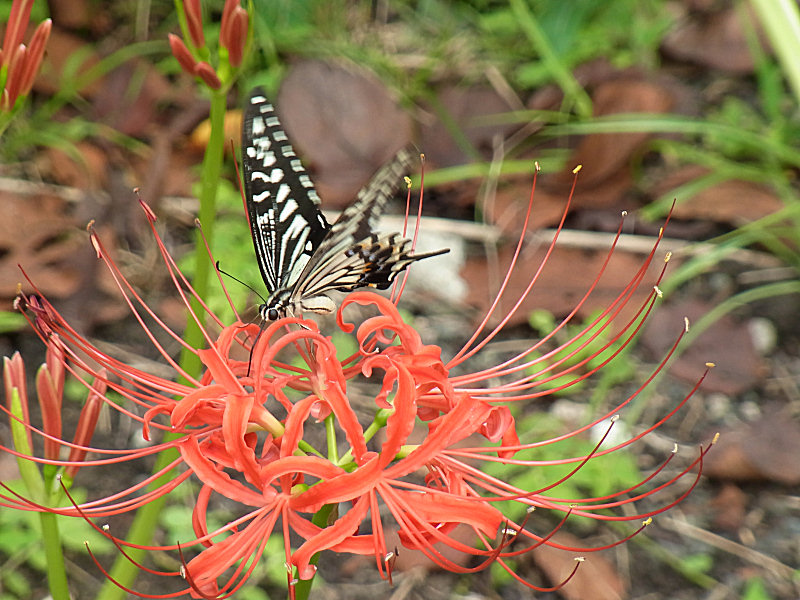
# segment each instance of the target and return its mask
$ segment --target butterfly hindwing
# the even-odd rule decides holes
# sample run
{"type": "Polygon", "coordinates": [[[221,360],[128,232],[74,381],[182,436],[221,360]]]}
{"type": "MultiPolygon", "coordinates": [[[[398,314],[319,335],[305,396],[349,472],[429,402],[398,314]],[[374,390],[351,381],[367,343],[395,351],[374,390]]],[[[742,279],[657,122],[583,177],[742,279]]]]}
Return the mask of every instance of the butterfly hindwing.
{"type": "Polygon", "coordinates": [[[405,149],[398,152],[395,157],[375,174],[368,185],[359,192],[355,201],[343,211],[299,277],[291,298],[294,303],[302,303],[303,298],[324,296],[331,291],[351,291],[357,288],[367,286],[384,289],[389,287],[398,273],[404,270],[413,261],[447,252],[445,250],[419,255],[411,254],[411,242],[396,233],[380,236],[375,233],[379,221],[388,201],[403,179],[412,158],[411,153],[405,149]]]}
{"type": "Polygon", "coordinates": [[[371,287],[379,289],[387,289],[394,281],[395,277],[414,261],[448,252],[449,248],[422,254],[413,254],[410,240],[402,238],[397,232],[380,236],[373,234],[344,251],[324,255],[324,263],[320,264],[305,276],[300,277],[295,293],[298,301],[305,297],[318,297],[334,290],[343,291],[351,291],[361,287],[371,287]]]}
{"type": "Polygon", "coordinates": [[[411,154],[406,150],[400,150],[392,160],[376,172],[366,187],[359,192],[354,202],[345,208],[331,227],[329,233],[319,246],[319,250],[306,266],[305,271],[310,273],[327,256],[333,253],[344,252],[353,245],[367,238],[376,230],[378,222],[387,202],[401,182],[411,161],[411,154]]]}
{"type": "Polygon", "coordinates": [[[326,235],[329,225],[319,209],[320,199],[308,174],[291,146],[272,105],[258,87],[252,94],[243,115],[242,140],[244,185],[249,222],[261,274],[270,293],[292,286],[326,235]]]}

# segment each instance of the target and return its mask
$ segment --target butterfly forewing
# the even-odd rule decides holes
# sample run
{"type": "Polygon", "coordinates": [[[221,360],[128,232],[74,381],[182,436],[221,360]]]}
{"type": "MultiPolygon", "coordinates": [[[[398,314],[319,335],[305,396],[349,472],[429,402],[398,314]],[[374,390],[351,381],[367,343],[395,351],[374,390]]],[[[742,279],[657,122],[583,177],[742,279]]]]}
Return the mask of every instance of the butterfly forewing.
{"type": "Polygon", "coordinates": [[[404,149],[379,171],[332,226],[328,225],[319,209],[320,200],[309,177],[288,141],[273,108],[259,88],[252,93],[243,118],[243,148],[244,182],[248,215],[260,270],[270,294],[270,300],[259,309],[263,318],[274,319],[301,311],[331,312],[336,306],[327,295],[334,290],[347,291],[366,286],[384,289],[413,261],[449,251],[447,249],[420,255],[412,254],[410,241],[396,233],[380,236],[375,233],[380,216],[388,200],[401,182],[411,161],[412,154],[404,149]]]}
{"type": "Polygon", "coordinates": [[[244,113],[242,133],[242,159],[247,210],[256,253],[261,273],[270,294],[293,285],[327,233],[329,226],[319,209],[320,200],[312,182],[288,140],[272,105],[259,88],[252,93],[244,113]]]}

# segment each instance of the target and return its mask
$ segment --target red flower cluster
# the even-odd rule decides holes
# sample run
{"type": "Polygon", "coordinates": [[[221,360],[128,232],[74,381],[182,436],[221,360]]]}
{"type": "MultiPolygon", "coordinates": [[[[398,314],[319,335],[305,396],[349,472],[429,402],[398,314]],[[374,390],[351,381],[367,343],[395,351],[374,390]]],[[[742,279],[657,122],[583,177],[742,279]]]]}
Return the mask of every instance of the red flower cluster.
{"type": "MultiPolygon", "coordinates": [[[[636,512],[635,501],[662,491],[700,465],[707,448],[677,474],[650,489],[644,488],[664,467],[631,488],[603,497],[577,500],[555,497],[547,492],[598,457],[625,448],[668,420],[690,398],[691,393],[656,424],[609,448],[598,445],[588,455],[562,458],[554,463],[575,465],[570,474],[542,489],[523,489],[484,472],[479,466],[489,461],[540,468],[548,461],[534,460],[537,447],[578,435],[616,415],[645,385],[606,414],[560,438],[521,443],[509,405],[553,392],[547,383],[569,374],[573,383],[589,376],[609,360],[590,368],[586,360],[541,362],[531,354],[543,341],[513,358],[486,370],[452,375],[499,333],[506,319],[477,342],[487,322],[451,361],[443,361],[440,347],[424,344],[415,329],[403,320],[391,300],[366,291],[349,294],[336,315],[340,331],[355,336],[359,351],[345,360],[339,359],[333,342],[313,322],[295,318],[282,319],[264,328],[238,321],[226,326],[208,311],[220,334],[205,332],[208,348],[192,349],[202,361],[204,372],[198,381],[183,373],[156,338],[154,328],[185,345],[139,298],[92,231],[92,243],[109,268],[132,311],[166,362],[190,383],[183,384],[149,374],[110,357],[76,333],[49,303],[26,298],[37,331],[49,347],[58,346],[66,371],[89,373],[140,411],[129,410],[96,385],[93,393],[113,408],[141,422],[145,439],[157,430],[177,434],[175,441],[122,453],[89,447],[83,440],[70,445],[46,433],[44,438],[105,456],[79,465],[108,464],[176,447],[186,469],[156,491],[139,495],[147,481],[106,499],[53,511],[93,518],[126,512],[170,491],[192,474],[201,482],[192,520],[200,551],[181,571],[194,597],[215,598],[231,596],[250,575],[276,527],[283,536],[289,584],[315,576],[314,556],[324,549],[373,556],[380,572],[390,579],[396,549],[386,541],[390,518],[404,548],[420,551],[444,568],[467,573],[497,562],[518,578],[505,560],[551,542],[555,530],[536,534],[527,522],[516,522],[501,512],[498,502],[516,502],[528,508],[545,508],[570,515],[617,521],[642,521],[682,500],[696,484],[701,468],[682,491],[647,512],[636,512]],[[216,494],[243,506],[242,514],[217,530],[210,531],[206,515],[216,494]],[[374,416],[364,424],[353,405],[353,384],[374,390],[367,402],[374,416]],[[444,555],[442,545],[479,558],[478,567],[464,568],[444,555]],[[458,525],[470,527],[481,542],[474,548],[450,536],[458,525]],[[355,304],[372,312],[356,326],[344,317],[356,311],[355,304]],[[624,516],[609,512],[627,506],[624,516]]],[[[641,285],[658,243],[618,298],[588,327],[564,346],[587,346],[586,337],[608,328],[641,285]]],[[[617,325],[613,340],[620,349],[630,342],[657,298],[656,287],[632,319],[617,325]]],[[[191,290],[153,229],[165,262],[186,307],[191,290]]],[[[5,506],[40,509],[10,495],[0,500],[5,506]]],[[[604,548],[621,543],[642,529],[645,525],[604,548]]],[[[579,304],[583,304],[603,273],[599,274],[579,304]]],[[[34,460],[76,466],[75,461],[34,460]]],[[[187,549],[185,542],[158,549],[187,549]]],[[[566,548],[578,553],[599,548],[566,548]]],[[[156,219],[145,205],[151,226],[156,219]]]]}

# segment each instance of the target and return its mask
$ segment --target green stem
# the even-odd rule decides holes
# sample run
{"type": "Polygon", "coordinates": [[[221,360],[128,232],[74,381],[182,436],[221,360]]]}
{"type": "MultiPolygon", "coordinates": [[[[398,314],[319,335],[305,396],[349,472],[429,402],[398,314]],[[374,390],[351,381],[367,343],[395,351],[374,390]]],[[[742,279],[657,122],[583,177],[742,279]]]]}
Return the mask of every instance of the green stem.
{"type": "MultiPolygon", "coordinates": [[[[207,240],[211,244],[216,213],[216,198],[217,186],[221,173],[224,145],[224,119],[226,107],[226,95],[224,91],[212,92],[210,114],[211,132],[202,167],[199,217],[207,240]]],[[[139,571],[134,562],[142,562],[147,550],[131,547],[126,550],[131,559],[119,555],[110,573],[110,579],[105,582],[97,600],[124,600],[128,594],[110,580],[115,581],[122,586],[131,587],[139,571]]],[[[204,312],[199,302],[192,298],[191,308],[183,338],[187,344],[182,353],[179,364],[188,375],[200,375],[201,363],[193,349],[205,347],[202,331],[192,315],[202,316],[204,312]]],[[[165,495],[139,508],[125,540],[133,545],[146,546],[150,543],[160,515],[166,502],[165,495]]],[[[200,298],[206,297],[211,268],[204,243],[198,230],[195,248],[195,275],[192,285],[200,298]]],[[[164,468],[179,456],[176,448],[160,452],[153,472],[164,468]]],[[[169,472],[157,479],[149,489],[155,489],[167,483],[173,475],[169,472]]],[[[177,434],[165,436],[165,442],[176,439],[177,434]]]]}
{"type": "MultiPolygon", "coordinates": [[[[128,596],[127,592],[114,583],[131,588],[140,570],[135,563],[143,562],[146,557],[147,549],[132,547],[126,547],[127,557],[122,555],[118,556],[109,574],[95,600],[125,600],[128,596]]],[[[137,510],[132,524],[128,532],[126,541],[134,545],[146,546],[150,543],[160,515],[164,508],[168,496],[165,495],[146,504],[137,510]]],[[[178,450],[173,448],[159,452],[154,468],[154,472],[164,468],[172,461],[178,457],[178,450]]],[[[166,484],[173,476],[171,470],[154,481],[148,489],[152,490],[166,484]]],[[[164,437],[165,443],[177,437],[174,433],[164,437]]]]}
{"type": "MultiPolygon", "coordinates": [[[[211,131],[202,166],[199,220],[203,227],[203,234],[212,248],[213,234],[216,217],[216,194],[221,172],[224,149],[224,119],[226,108],[226,94],[221,91],[212,93],[210,112],[211,131]]],[[[198,301],[192,297],[191,307],[183,337],[187,345],[182,351],[180,364],[188,374],[199,374],[202,363],[193,349],[205,347],[205,342],[201,330],[193,315],[202,316],[203,310],[198,301]]],[[[199,230],[196,236],[194,260],[195,272],[192,284],[199,298],[207,297],[211,271],[211,265],[199,230]]]]}
{"type": "Polygon", "coordinates": [[[794,0],[752,0],[753,5],[766,32],[781,64],[782,69],[795,96],[796,101],[800,101],[800,65],[797,60],[800,55],[800,11],[794,0]]]}
{"type": "Polygon", "coordinates": [[[44,512],[39,514],[40,523],[46,558],[48,585],[53,600],[69,600],[70,598],[64,562],[63,551],[57,521],[57,515],[44,512]]]}
{"type": "Polygon", "coordinates": [[[573,104],[578,115],[583,118],[588,118],[592,116],[592,101],[586,92],[559,59],[546,35],[539,25],[527,4],[522,0],[510,0],[510,5],[523,32],[537,52],[550,74],[562,90],[565,96],[565,101],[573,104]]]}
{"type": "MultiPolygon", "coordinates": [[[[329,522],[332,512],[337,507],[333,503],[322,507],[312,518],[312,523],[321,528],[325,528],[329,526],[329,522]]],[[[308,600],[315,577],[305,580],[299,580],[294,587],[294,600],[308,600]]],[[[318,552],[310,559],[309,564],[316,566],[319,560],[321,553],[318,552]]]]}

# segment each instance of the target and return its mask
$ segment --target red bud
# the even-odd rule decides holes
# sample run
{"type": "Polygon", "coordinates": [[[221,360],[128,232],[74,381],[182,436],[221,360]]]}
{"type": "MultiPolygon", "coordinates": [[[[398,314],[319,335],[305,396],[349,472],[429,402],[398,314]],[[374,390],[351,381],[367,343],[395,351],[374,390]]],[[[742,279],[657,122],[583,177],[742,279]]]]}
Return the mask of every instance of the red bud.
{"type": "Polygon", "coordinates": [[[182,69],[190,75],[194,75],[197,62],[191,54],[181,38],[173,34],[168,34],[168,40],[173,54],[178,61],[182,69]]]}
{"type": "Polygon", "coordinates": [[[196,49],[205,46],[205,42],[202,24],[202,12],[199,0],[184,0],[184,8],[187,21],[187,25],[192,43],[196,49]]]}
{"type": "Polygon", "coordinates": [[[194,74],[199,77],[212,89],[217,90],[221,88],[221,82],[216,73],[209,63],[205,62],[200,62],[195,65],[194,74]]]}

